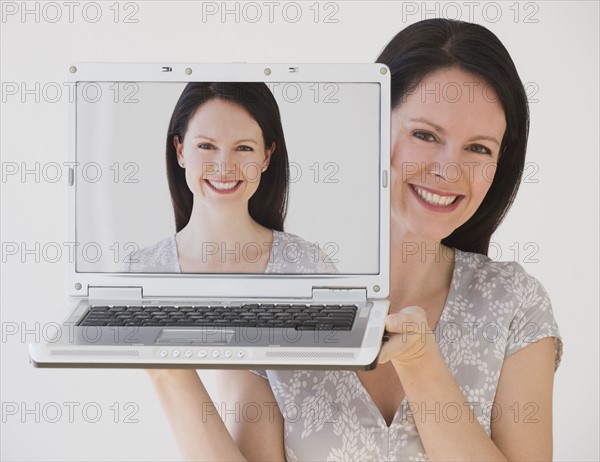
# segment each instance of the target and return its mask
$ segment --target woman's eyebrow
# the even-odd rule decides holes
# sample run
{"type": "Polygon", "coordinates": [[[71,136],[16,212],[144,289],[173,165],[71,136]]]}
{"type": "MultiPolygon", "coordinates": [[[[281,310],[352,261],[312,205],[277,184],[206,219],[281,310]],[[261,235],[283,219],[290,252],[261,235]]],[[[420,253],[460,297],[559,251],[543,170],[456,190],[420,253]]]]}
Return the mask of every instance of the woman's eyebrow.
{"type": "MultiPolygon", "coordinates": [[[[440,126],[422,117],[412,118],[408,120],[411,122],[421,122],[429,125],[442,134],[445,134],[445,129],[440,126]]],[[[480,140],[487,140],[493,142],[500,147],[500,143],[495,137],[486,135],[477,135],[471,138],[467,141],[470,142],[480,140]]]]}
{"type": "Polygon", "coordinates": [[[492,142],[499,146],[500,146],[500,142],[498,142],[496,138],[491,136],[482,135],[478,135],[469,139],[468,142],[476,141],[481,140],[487,140],[492,142]]]}
{"type": "Polygon", "coordinates": [[[418,118],[412,118],[408,120],[411,122],[420,122],[425,123],[431,126],[439,132],[443,134],[445,134],[445,130],[440,126],[426,119],[421,117],[416,117],[418,118]]]}
{"type": "Polygon", "coordinates": [[[204,135],[197,135],[192,138],[196,139],[201,138],[206,139],[212,142],[216,141],[212,138],[204,135]]]}
{"type": "MultiPolygon", "coordinates": [[[[249,139],[243,139],[237,140],[237,141],[233,143],[236,144],[244,142],[250,142],[258,145],[259,143],[253,139],[247,138],[249,139]]],[[[210,137],[203,135],[197,135],[192,138],[196,139],[201,138],[206,139],[212,142],[215,142],[216,140],[210,137]]]]}

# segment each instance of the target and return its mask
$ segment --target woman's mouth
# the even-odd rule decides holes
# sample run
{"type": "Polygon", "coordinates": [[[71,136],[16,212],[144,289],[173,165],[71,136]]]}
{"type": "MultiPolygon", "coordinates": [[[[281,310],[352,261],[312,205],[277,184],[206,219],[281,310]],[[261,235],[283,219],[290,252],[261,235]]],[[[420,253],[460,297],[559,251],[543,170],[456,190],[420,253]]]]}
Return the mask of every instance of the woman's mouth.
{"type": "Polygon", "coordinates": [[[207,184],[210,189],[218,193],[223,194],[227,194],[235,192],[238,189],[242,182],[241,180],[235,181],[231,181],[223,182],[205,179],[204,180],[205,184],[207,184]]]}
{"type": "Polygon", "coordinates": [[[466,196],[440,192],[438,193],[409,183],[410,188],[415,194],[419,201],[428,208],[439,211],[450,211],[455,209],[458,205],[458,203],[466,196]]]}

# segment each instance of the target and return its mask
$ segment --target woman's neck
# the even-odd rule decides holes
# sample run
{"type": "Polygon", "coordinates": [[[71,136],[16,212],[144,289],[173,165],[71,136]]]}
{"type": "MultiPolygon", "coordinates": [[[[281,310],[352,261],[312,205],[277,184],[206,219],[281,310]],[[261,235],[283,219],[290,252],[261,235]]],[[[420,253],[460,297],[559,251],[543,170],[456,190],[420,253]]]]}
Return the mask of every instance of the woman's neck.
{"type": "Polygon", "coordinates": [[[224,249],[233,252],[237,249],[243,249],[250,244],[254,247],[269,244],[272,238],[271,230],[259,224],[252,219],[247,208],[247,204],[241,204],[240,207],[231,206],[221,208],[202,205],[198,205],[195,201],[189,222],[178,234],[177,239],[179,244],[186,249],[186,254],[191,257],[205,255],[215,248],[224,249]]]}
{"type": "Polygon", "coordinates": [[[405,306],[422,303],[426,300],[438,297],[446,298],[453,275],[455,251],[443,245],[438,241],[425,239],[400,229],[392,224],[391,233],[391,273],[390,277],[391,289],[390,298],[396,306],[405,306]]]}

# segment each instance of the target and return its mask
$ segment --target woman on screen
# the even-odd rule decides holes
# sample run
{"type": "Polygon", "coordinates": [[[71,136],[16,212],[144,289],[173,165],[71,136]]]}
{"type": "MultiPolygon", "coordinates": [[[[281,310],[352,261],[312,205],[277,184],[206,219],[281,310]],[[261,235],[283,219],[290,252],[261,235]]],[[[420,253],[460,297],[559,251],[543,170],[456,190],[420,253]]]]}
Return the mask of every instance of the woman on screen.
{"type": "Polygon", "coordinates": [[[550,460],[552,456],[552,393],[554,373],[561,359],[562,343],[547,294],[539,282],[515,262],[494,262],[486,256],[490,239],[514,199],[523,170],[529,126],[528,105],[524,87],[507,51],[494,34],[480,25],[435,18],[410,25],[394,37],[377,60],[390,68],[392,75],[391,305],[386,327],[391,336],[382,348],[377,369],[370,371],[253,371],[219,371],[218,396],[210,398],[194,370],[154,374],[154,381],[185,460],[413,460],[550,460]],[[224,408],[223,418],[203,412],[205,403],[214,401],[224,408]],[[231,410],[251,407],[257,412],[231,414],[231,410]]]}
{"type": "Polygon", "coordinates": [[[287,150],[278,105],[270,90],[264,83],[192,82],[186,86],[175,106],[169,125],[166,146],[166,163],[168,182],[175,216],[176,234],[130,255],[124,272],[196,273],[334,273],[336,269],[321,249],[297,236],[283,231],[287,205],[289,171],[287,150]]]}

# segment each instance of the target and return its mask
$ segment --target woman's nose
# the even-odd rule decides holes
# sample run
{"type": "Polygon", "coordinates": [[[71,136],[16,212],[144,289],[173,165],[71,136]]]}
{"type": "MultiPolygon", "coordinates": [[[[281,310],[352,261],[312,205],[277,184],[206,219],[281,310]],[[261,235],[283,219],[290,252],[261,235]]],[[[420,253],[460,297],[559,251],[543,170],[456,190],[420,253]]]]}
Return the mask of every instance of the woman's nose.
{"type": "Polygon", "coordinates": [[[216,153],[214,161],[218,163],[219,169],[223,175],[230,174],[235,175],[239,166],[236,158],[235,153],[228,149],[219,149],[216,153]]]}
{"type": "Polygon", "coordinates": [[[433,175],[440,179],[447,179],[447,173],[450,171],[461,170],[460,161],[460,148],[451,144],[443,144],[425,162],[425,172],[428,174],[433,175]]]}
{"type": "Polygon", "coordinates": [[[440,162],[443,162],[447,164],[459,164],[461,159],[461,152],[462,150],[460,146],[453,143],[447,142],[441,146],[440,158],[440,162]]]}

